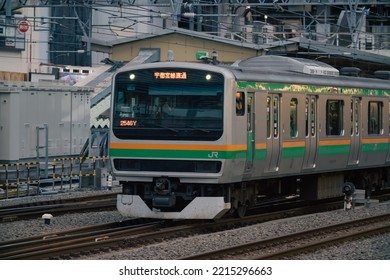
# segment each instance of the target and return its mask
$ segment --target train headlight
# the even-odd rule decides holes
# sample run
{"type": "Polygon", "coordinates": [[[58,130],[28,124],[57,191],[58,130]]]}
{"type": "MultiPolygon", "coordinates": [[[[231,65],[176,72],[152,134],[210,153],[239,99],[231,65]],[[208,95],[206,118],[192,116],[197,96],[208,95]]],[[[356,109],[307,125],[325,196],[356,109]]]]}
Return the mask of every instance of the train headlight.
{"type": "Polygon", "coordinates": [[[207,79],[205,80],[211,80],[212,77],[211,74],[207,74],[205,78],[207,79]]]}
{"type": "Polygon", "coordinates": [[[134,80],[135,78],[135,74],[130,74],[129,76],[130,80],[134,80]]]}

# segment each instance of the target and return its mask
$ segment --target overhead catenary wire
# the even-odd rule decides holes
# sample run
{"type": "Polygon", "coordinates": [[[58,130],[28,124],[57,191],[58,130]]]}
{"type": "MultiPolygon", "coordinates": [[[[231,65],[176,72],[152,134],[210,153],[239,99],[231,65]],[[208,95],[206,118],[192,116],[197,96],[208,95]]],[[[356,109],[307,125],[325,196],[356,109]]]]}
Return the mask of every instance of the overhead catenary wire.
{"type": "MultiPolygon", "coordinates": [[[[156,23],[156,19],[160,19],[164,17],[169,20],[174,21],[173,10],[169,3],[159,3],[155,1],[141,5],[135,4],[135,1],[108,1],[104,0],[94,1],[69,1],[66,5],[60,1],[56,6],[47,2],[47,7],[70,8],[80,7],[82,6],[92,10],[97,13],[101,13],[106,15],[108,19],[107,24],[90,24],[88,32],[92,38],[99,38],[102,36],[112,37],[114,39],[126,38],[130,36],[136,38],[152,34],[155,29],[162,28],[160,24],[156,23]],[[146,28],[133,28],[141,24],[146,28]],[[162,8],[167,8],[167,12],[162,11],[162,8]]],[[[292,17],[302,22],[307,21],[311,21],[322,24],[329,24],[332,30],[336,26],[346,29],[349,26],[341,26],[337,25],[336,18],[325,17],[304,12],[298,12],[293,10],[289,10],[286,3],[278,4],[283,7],[283,11],[277,6],[264,3],[248,3],[245,1],[235,1],[228,3],[220,3],[220,1],[198,1],[192,6],[197,6],[205,8],[218,6],[243,8],[247,5],[253,6],[253,15],[254,19],[260,19],[265,16],[277,26],[278,22],[283,23],[282,19],[276,15],[281,12],[287,18],[292,17]]],[[[194,15],[203,20],[193,19],[197,24],[203,27],[202,33],[220,36],[219,31],[235,32],[239,35],[238,31],[232,31],[232,22],[223,24],[219,19],[220,16],[235,18],[243,16],[238,12],[221,14],[210,14],[208,9],[201,9],[199,14],[194,15]]],[[[71,40],[61,43],[62,47],[73,48],[77,48],[80,43],[78,40],[81,34],[76,34],[70,30],[78,29],[79,24],[75,19],[72,21],[67,21],[61,24],[59,30],[51,30],[51,35],[65,35],[71,40]],[[64,32],[65,27],[69,32],[64,32]]],[[[305,32],[304,28],[304,24],[296,25],[292,22],[288,22],[290,27],[297,30],[296,35],[310,36],[310,32],[305,32]]],[[[242,30],[245,26],[244,21],[236,21],[234,24],[237,30],[242,30]]],[[[333,9],[345,10],[346,6],[325,4],[324,5],[333,9]]],[[[54,43],[49,40],[33,40],[30,44],[37,44],[54,43]]],[[[341,37],[337,39],[341,45],[347,44],[351,40],[341,37]]],[[[178,22],[190,21],[179,14],[177,18],[178,22]]],[[[165,30],[177,30],[177,26],[166,25],[165,30]]],[[[370,18],[376,18],[380,19],[381,14],[370,13],[370,18]]],[[[318,32],[316,29],[313,34],[324,36],[329,36],[324,32],[318,32]]],[[[50,17],[39,17],[39,19],[44,21],[50,19],[50,17]]],[[[280,38],[286,42],[292,41],[289,38],[280,38]]],[[[360,30],[354,30],[355,34],[361,34],[360,30]]],[[[239,41],[244,38],[237,36],[235,39],[239,41]]],[[[31,5],[26,8],[37,8],[37,6],[31,5]]],[[[190,29],[188,26],[182,29],[190,29]]],[[[349,35],[345,31],[343,35],[349,35]]],[[[389,34],[383,33],[384,37],[389,34]]]]}
{"type": "MultiPolygon", "coordinates": [[[[117,19],[125,19],[137,23],[141,23],[154,27],[153,22],[137,21],[136,18],[147,17],[151,19],[162,17],[160,7],[168,7],[167,4],[134,5],[134,1],[113,1],[101,1],[84,1],[83,4],[97,12],[107,14],[117,19]],[[139,12],[144,12],[149,14],[140,15],[139,12]],[[116,9],[116,11],[112,10],[116,9]]],[[[226,3],[218,3],[217,5],[225,6],[226,5],[234,5],[240,7],[248,4],[254,7],[266,8],[271,11],[278,12],[278,8],[274,6],[270,5],[255,3],[246,3],[242,2],[235,2],[234,4],[226,3]]],[[[313,17],[309,15],[300,13],[286,9],[283,9],[283,13],[285,13],[299,17],[299,19],[313,19],[313,17]]],[[[211,4],[207,1],[199,1],[199,2],[191,4],[195,6],[203,6],[207,7],[211,4]]],[[[255,9],[253,13],[255,17],[259,15],[265,15],[265,12],[258,11],[255,9]]],[[[204,21],[201,24],[206,28],[211,28],[213,25],[204,21]]],[[[212,15],[206,13],[204,14],[199,14],[196,16],[211,17],[212,15]]],[[[326,5],[331,7],[341,9],[341,7],[334,5],[326,5]]],[[[136,30],[132,32],[135,35],[143,32],[136,30]]],[[[276,21],[280,21],[280,19],[276,19],[269,15],[269,19],[273,19],[276,21]]],[[[74,1],[73,5],[79,5],[81,2],[74,1]]],[[[241,16],[236,14],[231,14],[232,17],[241,16]]],[[[110,27],[110,22],[108,22],[106,26],[110,27]]],[[[98,26],[92,25],[92,28],[98,26]]],[[[381,15],[377,15],[379,19],[381,15]]],[[[278,5],[285,5],[282,3],[278,5]]],[[[101,29],[105,27],[100,26],[101,29]]],[[[314,19],[318,21],[318,18],[314,19]]],[[[336,24],[332,23],[330,24],[334,25],[336,24]]],[[[347,26],[343,27],[347,29],[347,26]]],[[[108,32],[109,28],[107,28],[108,32]]]]}

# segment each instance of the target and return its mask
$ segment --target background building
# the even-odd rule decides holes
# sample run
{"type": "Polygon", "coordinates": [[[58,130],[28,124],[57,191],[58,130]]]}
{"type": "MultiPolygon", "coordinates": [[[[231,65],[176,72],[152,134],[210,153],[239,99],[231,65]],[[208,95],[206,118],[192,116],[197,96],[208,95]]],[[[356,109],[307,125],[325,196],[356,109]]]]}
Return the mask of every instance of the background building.
{"type": "MultiPolygon", "coordinates": [[[[216,41],[224,44],[225,48],[215,49],[222,57],[228,45],[253,49],[255,54],[260,49],[275,51],[274,46],[283,46],[298,43],[299,49],[277,49],[278,54],[307,56],[317,59],[337,57],[350,62],[350,67],[357,61],[365,61],[367,64],[389,66],[390,48],[390,2],[383,0],[323,0],[314,2],[307,0],[208,0],[204,1],[192,0],[180,0],[176,1],[164,0],[66,0],[0,0],[0,56],[1,60],[0,71],[16,73],[51,73],[51,64],[89,67],[99,65],[104,58],[122,58],[129,60],[135,57],[139,51],[133,43],[130,50],[117,47],[124,42],[134,42],[155,36],[153,45],[147,44],[143,47],[155,48],[165,44],[163,49],[170,49],[177,53],[184,47],[190,49],[186,54],[185,60],[191,60],[195,55],[189,44],[182,44],[173,36],[162,36],[174,32],[183,34],[188,30],[188,36],[205,37],[205,42],[216,41]]],[[[201,52],[202,46],[196,46],[201,52]]],[[[337,62],[330,59],[330,63],[337,62]]]]}
{"type": "Polygon", "coordinates": [[[125,65],[168,60],[207,62],[213,59],[222,63],[229,63],[255,56],[274,54],[309,58],[325,62],[339,69],[343,67],[360,68],[359,74],[368,76],[377,70],[390,71],[390,1],[376,0],[321,0],[314,2],[307,0],[152,0],[0,0],[0,81],[22,81],[26,83],[5,83],[2,92],[0,139],[12,146],[12,155],[2,151],[0,160],[8,162],[24,158],[41,158],[38,147],[43,140],[48,150],[44,157],[64,156],[64,152],[72,154],[83,153],[85,146],[97,147],[96,151],[90,151],[89,155],[104,155],[109,121],[107,117],[110,106],[111,77],[115,70],[125,65]],[[28,143],[17,143],[13,139],[26,138],[28,143]],[[61,106],[70,103],[66,95],[73,96],[72,106],[61,106]],[[69,141],[64,151],[61,138],[69,141]],[[41,141],[41,133],[49,131],[48,136],[41,141]],[[24,95],[30,88],[31,102],[24,95]],[[52,90],[54,84],[58,87],[58,92],[52,90]],[[12,139],[7,133],[12,128],[12,139]],[[59,114],[59,108],[68,108],[59,114]],[[80,117],[64,118],[68,115],[80,117]],[[42,112],[37,118],[36,111],[42,112]],[[63,138],[66,131],[70,135],[63,138]],[[11,106],[17,110],[9,111],[11,106]],[[30,123],[21,119],[35,121],[30,123]],[[77,104],[82,104],[81,110],[77,104]]]}

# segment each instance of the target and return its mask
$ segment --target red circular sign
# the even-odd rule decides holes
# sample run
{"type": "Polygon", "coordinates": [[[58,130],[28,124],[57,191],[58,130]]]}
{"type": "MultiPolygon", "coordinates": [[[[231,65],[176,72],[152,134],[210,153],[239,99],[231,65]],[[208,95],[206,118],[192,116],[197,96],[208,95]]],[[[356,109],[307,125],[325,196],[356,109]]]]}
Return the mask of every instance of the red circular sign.
{"type": "Polygon", "coordinates": [[[29,29],[29,23],[26,21],[20,21],[18,25],[18,29],[20,32],[24,32],[23,33],[28,31],[29,29]]]}

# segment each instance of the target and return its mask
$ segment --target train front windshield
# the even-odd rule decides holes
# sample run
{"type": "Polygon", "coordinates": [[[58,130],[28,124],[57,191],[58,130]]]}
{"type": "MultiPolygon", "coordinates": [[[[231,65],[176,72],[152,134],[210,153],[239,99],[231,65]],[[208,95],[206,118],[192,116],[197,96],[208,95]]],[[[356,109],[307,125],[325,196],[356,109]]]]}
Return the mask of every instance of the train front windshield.
{"type": "Polygon", "coordinates": [[[114,95],[112,128],[115,136],[121,139],[146,139],[202,141],[218,140],[221,136],[223,131],[223,106],[224,78],[222,74],[203,70],[168,68],[162,69],[144,69],[119,73],[114,79],[114,95]]]}

